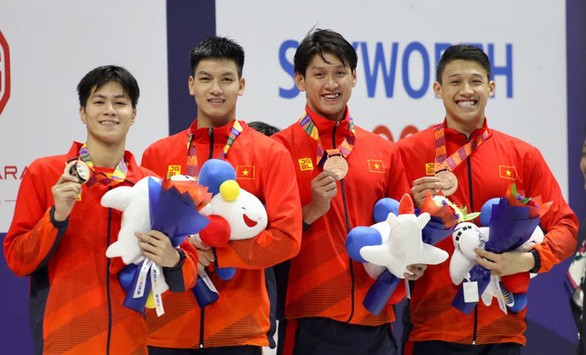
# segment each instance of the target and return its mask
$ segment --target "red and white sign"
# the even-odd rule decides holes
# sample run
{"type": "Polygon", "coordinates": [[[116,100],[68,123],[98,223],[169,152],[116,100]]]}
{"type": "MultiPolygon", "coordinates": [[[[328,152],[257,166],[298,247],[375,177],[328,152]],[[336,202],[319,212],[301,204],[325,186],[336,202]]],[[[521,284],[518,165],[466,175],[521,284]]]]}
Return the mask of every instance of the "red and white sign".
{"type": "Polygon", "coordinates": [[[10,59],[8,42],[6,40],[1,31],[0,32],[0,114],[1,114],[10,96],[10,59]]]}

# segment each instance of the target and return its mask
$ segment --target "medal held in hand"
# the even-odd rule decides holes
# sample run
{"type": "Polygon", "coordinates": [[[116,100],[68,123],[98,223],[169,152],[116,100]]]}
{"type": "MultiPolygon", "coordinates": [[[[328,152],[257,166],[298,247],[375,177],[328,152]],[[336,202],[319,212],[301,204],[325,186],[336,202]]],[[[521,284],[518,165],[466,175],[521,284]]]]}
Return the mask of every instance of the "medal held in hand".
{"type": "Polygon", "coordinates": [[[81,185],[87,182],[90,176],[90,169],[86,163],[79,159],[76,159],[66,164],[64,173],[65,173],[78,179],[78,181],[81,185]]]}
{"type": "Polygon", "coordinates": [[[323,171],[334,178],[335,180],[339,180],[343,179],[346,175],[348,171],[348,164],[345,158],[341,155],[333,155],[328,157],[323,166],[323,171]]]}
{"type": "Polygon", "coordinates": [[[447,170],[444,170],[436,173],[436,177],[439,179],[442,186],[442,192],[445,196],[449,196],[453,194],[457,189],[458,185],[458,181],[456,176],[451,172],[447,170]]]}

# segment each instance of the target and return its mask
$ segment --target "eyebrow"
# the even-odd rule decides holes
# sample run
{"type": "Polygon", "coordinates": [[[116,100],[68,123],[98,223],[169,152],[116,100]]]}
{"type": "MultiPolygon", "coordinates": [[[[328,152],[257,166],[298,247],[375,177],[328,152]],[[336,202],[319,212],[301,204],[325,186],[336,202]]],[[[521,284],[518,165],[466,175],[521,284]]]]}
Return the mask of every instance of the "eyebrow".
{"type": "MultiPolygon", "coordinates": [[[[91,95],[90,98],[102,98],[104,99],[109,98],[106,95],[94,93],[94,94],[91,95]]],[[[129,99],[129,97],[125,94],[118,94],[113,96],[115,97],[113,98],[118,99],[122,98],[129,99]]]]}
{"type": "MultiPolygon", "coordinates": [[[[222,73],[218,76],[237,76],[237,73],[233,71],[226,71],[222,73]]],[[[196,75],[202,75],[213,76],[212,74],[204,70],[203,70],[196,72],[196,75]]]]}

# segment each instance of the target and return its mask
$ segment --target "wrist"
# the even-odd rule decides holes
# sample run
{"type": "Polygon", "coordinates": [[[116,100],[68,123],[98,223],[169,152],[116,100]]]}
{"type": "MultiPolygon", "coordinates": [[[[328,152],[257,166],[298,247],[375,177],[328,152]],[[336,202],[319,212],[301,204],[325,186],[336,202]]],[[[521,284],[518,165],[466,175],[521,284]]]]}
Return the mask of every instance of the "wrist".
{"type": "Polygon", "coordinates": [[[531,273],[538,273],[539,270],[541,265],[540,258],[539,254],[536,249],[532,249],[530,252],[531,256],[532,255],[534,263],[533,266],[529,271],[531,273]]]}
{"type": "Polygon", "coordinates": [[[302,220],[304,224],[310,225],[316,220],[320,217],[312,206],[311,204],[307,205],[302,208],[302,220]]]}

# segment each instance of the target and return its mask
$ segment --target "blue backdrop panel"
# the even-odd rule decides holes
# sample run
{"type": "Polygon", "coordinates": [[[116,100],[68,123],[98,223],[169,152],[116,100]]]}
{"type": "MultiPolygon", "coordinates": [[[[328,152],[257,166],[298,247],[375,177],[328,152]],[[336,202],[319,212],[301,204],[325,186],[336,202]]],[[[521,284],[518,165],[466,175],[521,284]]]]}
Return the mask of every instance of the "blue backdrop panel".
{"type": "Polygon", "coordinates": [[[190,60],[190,51],[196,44],[210,35],[214,35],[216,30],[215,9],[215,1],[167,1],[167,37],[168,55],[169,121],[169,133],[174,134],[188,127],[196,115],[196,108],[194,98],[189,95],[188,88],[188,78],[191,73],[190,60]]]}

